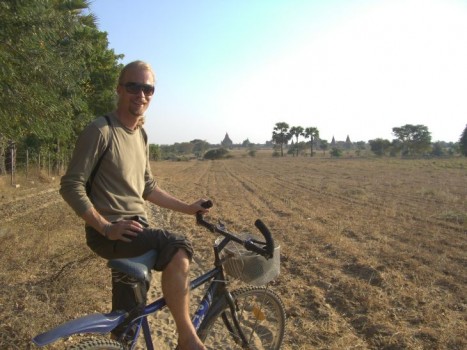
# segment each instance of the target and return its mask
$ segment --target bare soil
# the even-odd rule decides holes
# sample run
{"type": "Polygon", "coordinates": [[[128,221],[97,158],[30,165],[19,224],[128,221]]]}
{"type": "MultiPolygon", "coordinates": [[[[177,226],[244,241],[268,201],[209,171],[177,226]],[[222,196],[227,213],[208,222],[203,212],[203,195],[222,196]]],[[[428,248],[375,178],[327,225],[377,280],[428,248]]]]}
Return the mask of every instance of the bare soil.
{"type": "MultiPolygon", "coordinates": [[[[211,212],[212,219],[222,219],[231,229],[242,232],[255,230],[253,223],[259,217],[269,226],[281,248],[281,274],[272,287],[283,299],[288,314],[287,335],[283,349],[467,349],[466,275],[467,259],[467,158],[427,160],[374,159],[275,158],[259,153],[256,158],[240,157],[218,161],[159,162],[152,165],[160,186],[188,202],[201,197],[213,199],[215,206],[211,212]]],[[[110,305],[110,273],[103,260],[93,255],[84,243],[83,223],[67,206],[58,194],[58,179],[20,179],[20,188],[12,188],[5,177],[0,179],[0,210],[2,221],[0,228],[0,315],[0,349],[32,349],[31,337],[72,318],[94,312],[108,312],[110,305]]],[[[193,276],[211,263],[212,234],[195,225],[194,218],[148,206],[152,223],[185,234],[193,240],[196,252],[193,276]]],[[[163,314],[152,321],[163,349],[173,348],[175,335],[170,314],[163,314]]],[[[161,293],[155,282],[150,296],[154,298],[161,293]]],[[[74,338],[47,348],[61,349],[74,338]]]]}

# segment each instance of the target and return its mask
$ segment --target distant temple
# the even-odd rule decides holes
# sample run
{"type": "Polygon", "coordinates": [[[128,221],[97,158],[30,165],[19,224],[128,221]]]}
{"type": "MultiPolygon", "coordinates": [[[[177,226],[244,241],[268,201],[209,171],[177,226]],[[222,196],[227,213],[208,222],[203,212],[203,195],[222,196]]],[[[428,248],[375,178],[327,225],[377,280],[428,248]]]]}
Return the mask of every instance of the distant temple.
{"type": "Polygon", "coordinates": [[[232,148],[233,144],[233,143],[228,134],[227,132],[226,134],[223,141],[221,143],[222,146],[226,148],[232,148]]]}

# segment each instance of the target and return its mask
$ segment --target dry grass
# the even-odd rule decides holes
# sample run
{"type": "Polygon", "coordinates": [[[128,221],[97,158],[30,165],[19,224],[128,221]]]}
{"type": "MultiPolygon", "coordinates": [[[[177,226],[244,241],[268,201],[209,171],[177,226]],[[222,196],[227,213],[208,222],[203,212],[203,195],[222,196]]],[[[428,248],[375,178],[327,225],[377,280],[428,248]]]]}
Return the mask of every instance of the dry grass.
{"type": "MultiPolygon", "coordinates": [[[[211,216],[221,218],[232,228],[239,231],[252,230],[254,219],[262,217],[282,246],[282,271],[273,288],[281,294],[289,317],[285,349],[466,349],[466,307],[467,159],[428,160],[368,159],[273,158],[260,152],[256,158],[241,157],[220,161],[154,162],[154,172],[162,186],[181,198],[192,201],[200,196],[213,199],[215,206],[211,216]]],[[[18,190],[1,183],[0,206],[4,223],[0,229],[1,262],[3,269],[0,275],[0,310],[3,317],[0,329],[0,349],[29,349],[32,336],[72,317],[91,312],[108,310],[110,296],[109,273],[103,261],[91,255],[84,243],[82,224],[58,197],[56,181],[49,183],[24,184],[18,190]]],[[[186,233],[194,241],[198,260],[210,262],[212,236],[195,226],[191,217],[159,210],[162,220],[174,230],[186,233]]]]}

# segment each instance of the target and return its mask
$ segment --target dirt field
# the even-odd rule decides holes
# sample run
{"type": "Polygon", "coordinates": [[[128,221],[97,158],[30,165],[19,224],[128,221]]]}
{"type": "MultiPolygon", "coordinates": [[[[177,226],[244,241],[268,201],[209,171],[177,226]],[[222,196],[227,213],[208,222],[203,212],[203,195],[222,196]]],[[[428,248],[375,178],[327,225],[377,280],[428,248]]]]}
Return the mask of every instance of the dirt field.
{"type": "MultiPolygon", "coordinates": [[[[224,220],[229,228],[240,231],[254,230],[254,220],[260,218],[269,226],[282,248],[281,274],[272,288],[281,295],[288,313],[287,336],[283,349],[467,349],[466,275],[467,257],[467,159],[424,160],[372,159],[275,158],[260,154],[255,158],[241,157],[220,161],[158,162],[153,168],[161,187],[188,201],[203,197],[212,199],[215,204],[210,216],[224,220]]],[[[0,228],[0,289],[0,349],[34,349],[30,341],[34,335],[68,319],[92,312],[108,312],[110,297],[110,275],[104,261],[92,255],[84,243],[82,223],[64,203],[58,193],[58,180],[24,182],[16,190],[6,184],[9,179],[2,179],[0,205],[2,224],[0,228]]],[[[195,272],[210,264],[212,235],[196,226],[192,217],[155,209],[151,221],[188,235],[194,242],[197,253],[195,272]]],[[[159,334],[172,325],[170,319],[164,316],[154,321],[159,334]]],[[[62,349],[61,343],[49,349],[62,349]]]]}

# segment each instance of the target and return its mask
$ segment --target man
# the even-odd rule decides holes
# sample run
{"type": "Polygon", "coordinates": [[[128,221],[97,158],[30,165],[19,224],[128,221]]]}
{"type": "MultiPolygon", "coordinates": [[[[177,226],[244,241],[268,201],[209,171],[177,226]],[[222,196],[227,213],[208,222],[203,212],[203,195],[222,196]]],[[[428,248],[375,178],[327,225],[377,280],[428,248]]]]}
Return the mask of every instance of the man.
{"type": "MultiPolygon", "coordinates": [[[[151,173],[148,155],[148,147],[142,127],[143,118],[154,93],[155,76],[150,66],[142,61],[135,61],[124,67],[120,75],[117,88],[118,101],[116,110],[107,116],[96,119],[84,129],[77,142],[75,150],[66,173],[62,178],[60,192],[65,200],[86,223],[86,238],[88,246],[101,257],[108,259],[133,257],[141,255],[151,249],[156,249],[157,253],[156,270],[162,271],[162,290],[175,321],[179,335],[179,349],[204,349],[191,322],[189,314],[189,265],[193,252],[191,245],[184,237],[160,230],[146,228],[146,215],[144,204],[146,200],[162,207],[188,214],[207,211],[201,206],[202,198],[190,205],[174,197],[158,187],[151,173]],[[86,189],[89,178],[97,166],[97,171],[93,174],[90,188],[86,189]]],[[[117,307],[114,284],[113,310],[117,307]]]]}

